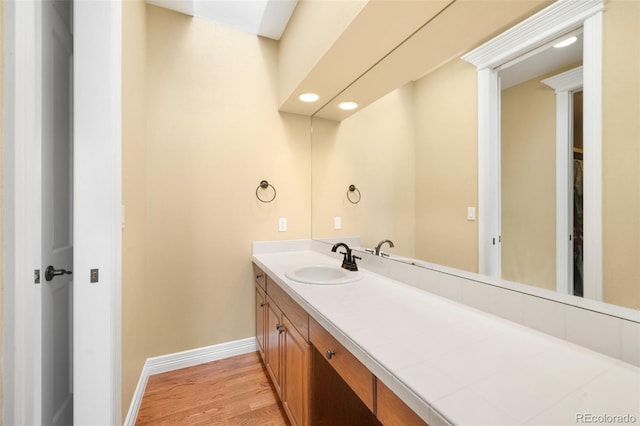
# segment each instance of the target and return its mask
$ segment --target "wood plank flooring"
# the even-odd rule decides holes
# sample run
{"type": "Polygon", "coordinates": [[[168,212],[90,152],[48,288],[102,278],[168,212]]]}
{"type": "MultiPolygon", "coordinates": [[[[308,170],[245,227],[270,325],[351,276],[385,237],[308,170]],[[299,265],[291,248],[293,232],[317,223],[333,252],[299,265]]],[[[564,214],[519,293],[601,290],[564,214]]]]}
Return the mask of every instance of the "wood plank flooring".
{"type": "Polygon", "coordinates": [[[135,425],[235,425],[258,426],[277,426],[290,424],[275,392],[257,352],[255,352],[152,376],[149,378],[135,425]]]}

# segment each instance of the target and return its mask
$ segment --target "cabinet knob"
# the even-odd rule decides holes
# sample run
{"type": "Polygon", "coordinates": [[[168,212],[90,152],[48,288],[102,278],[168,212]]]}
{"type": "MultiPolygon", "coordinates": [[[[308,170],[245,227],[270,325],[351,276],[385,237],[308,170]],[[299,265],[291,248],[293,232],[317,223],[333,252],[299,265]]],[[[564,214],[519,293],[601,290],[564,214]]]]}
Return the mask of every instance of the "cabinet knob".
{"type": "Polygon", "coordinates": [[[280,334],[281,334],[285,331],[285,327],[280,325],[277,328],[277,329],[279,333],[280,334]]]}
{"type": "Polygon", "coordinates": [[[330,360],[335,356],[335,352],[329,349],[329,350],[326,351],[326,358],[330,360]]]}
{"type": "Polygon", "coordinates": [[[260,304],[260,307],[264,307],[265,305],[264,301],[263,303],[262,301],[260,304]]]}
{"type": "Polygon", "coordinates": [[[264,275],[263,274],[259,274],[257,275],[256,276],[256,280],[257,280],[261,279],[264,275]]]}

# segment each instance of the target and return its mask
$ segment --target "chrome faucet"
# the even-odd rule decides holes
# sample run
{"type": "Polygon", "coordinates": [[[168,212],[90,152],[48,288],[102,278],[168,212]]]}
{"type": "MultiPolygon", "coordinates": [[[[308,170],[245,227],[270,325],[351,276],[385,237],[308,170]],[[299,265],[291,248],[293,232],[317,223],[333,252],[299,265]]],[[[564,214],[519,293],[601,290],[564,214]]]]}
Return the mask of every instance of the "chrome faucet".
{"type": "Polygon", "coordinates": [[[386,239],[378,243],[376,247],[375,248],[375,255],[381,256],[381,251],[380,251],[383,244],[388,243],[390,248],[392,248],[394,247],[394,243],[390,240],[386,239]]]}
{"type": "Polygon", "coordinates": [[[362,259],[354,255],[352,255],[352,251],[347,244],[341,242],[333,245],[331,251],[336,252],[339,247],[344,247],[347,252],[339,252],[344,255],[343,259],[342,268],[352,271],[359,271],[356,263],[356,259],[362,259]]]}

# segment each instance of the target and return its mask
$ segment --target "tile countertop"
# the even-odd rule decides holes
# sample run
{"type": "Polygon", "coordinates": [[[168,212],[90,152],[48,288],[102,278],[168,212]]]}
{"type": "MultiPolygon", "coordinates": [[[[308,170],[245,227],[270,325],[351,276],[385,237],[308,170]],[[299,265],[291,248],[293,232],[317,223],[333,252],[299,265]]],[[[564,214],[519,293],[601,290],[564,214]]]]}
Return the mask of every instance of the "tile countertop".
{"type": "Polygon", "coordinates": [[[285,277],[285,272],[299,266],[323,263],[340,265],[335,258],[310,250],[305,249],[285,252],[254,254],[253,261],[272,277],[299,304],[430,425],[513,425],[517,424],[570,425],[585,423],[640,423],[640,368],[491,315],[363,269],[366,276],[360,281],[349,284],[325,286],[298,283],[285,277]]]}

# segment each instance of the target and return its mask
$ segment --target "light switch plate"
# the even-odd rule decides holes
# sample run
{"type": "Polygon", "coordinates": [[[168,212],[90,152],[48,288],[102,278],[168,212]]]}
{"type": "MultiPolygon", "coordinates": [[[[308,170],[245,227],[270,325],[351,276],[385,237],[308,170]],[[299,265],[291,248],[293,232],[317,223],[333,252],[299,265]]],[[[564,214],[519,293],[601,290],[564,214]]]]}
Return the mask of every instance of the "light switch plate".
{"type": "Polygon", "coordinates": [[[287,219],[285,218],[279,218],[279,222],[278,227],[280,232],[284,232],[287,231],[287,219]]]}
{"type": "Polygon", "coordinates": [[[467,220],[468,220],[472,221],[476,219],[476,214],[475,207],[468,207],[467,214],[467,220]]]}

